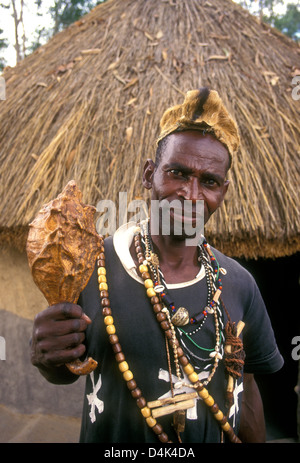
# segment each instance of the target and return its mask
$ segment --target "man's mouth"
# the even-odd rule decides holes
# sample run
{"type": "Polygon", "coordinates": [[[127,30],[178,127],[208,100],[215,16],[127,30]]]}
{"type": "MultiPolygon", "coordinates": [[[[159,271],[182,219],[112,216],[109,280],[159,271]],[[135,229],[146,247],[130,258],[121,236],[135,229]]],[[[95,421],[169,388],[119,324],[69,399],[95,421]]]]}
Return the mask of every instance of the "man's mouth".
{"type": "MultiPolygon", "coordinates": [[[[204,215],[204,209],[203,211],[195,210],[186,210],[188,209],[181,207],[183,208],[174,208],[170,209],[170,217],[174,222],[178,222],[182,223],[191,224],[195,226],[203,221],[204,215]]],[[[202,207],[199,209],[203,209],[202,207]]]]}
{"type": "Polygon", "coordinates": [[[199,236],[204,233],[204,219],[205,221],[204,201],[194,202],[186,200],[187,201],[181,201],[177,200],[177,202],[164,200],[160,202],[160,205],[152,210],[151,219],[151,231],[154,235],[159,233],[158,229],[162,234],[169,235],[169,234],[184,237],[189,237],[191,238],[199,236]]]}

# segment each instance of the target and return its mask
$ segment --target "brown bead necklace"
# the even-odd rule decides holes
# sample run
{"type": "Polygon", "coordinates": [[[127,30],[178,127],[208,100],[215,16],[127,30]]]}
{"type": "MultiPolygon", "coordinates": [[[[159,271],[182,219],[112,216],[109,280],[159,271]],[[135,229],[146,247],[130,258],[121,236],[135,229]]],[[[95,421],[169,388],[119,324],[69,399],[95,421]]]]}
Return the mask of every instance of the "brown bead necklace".
{"type": "MultiPolygon", "coordinates": [[[[209,357],[206,359],[200,358],[188,349],[181,340],[181,344],[185,347],[186,355],[192,357],[195,361],[199,360],[202,362],[210,362],[206,366],[205,370],[209,369],[209,364],[213,363],[212,369],[208,377],[203,383],[206,386],[211,380],[215,373],[218,366],[219,360],[223,358],[223,347],[221,341],[223,338],[220,326],[223,326],[221,311],[219,307],[219,299],[212,295],[219,295],[221,289],[217,289],[214,283],[214,273],[212,267],[209,268],[208,262],[205,258],[203,250],[200,247],[200,253],[199,262],[203,263],[208,289],[208,301],[205,309],[200,311],[189,320],[194,327],[196,322],[199,326],[190,333],[185,332],[182,327],[186,325],[185,318],[185,314],[189,314],[188,310],[182,307],[176,308],[167,290],[167,286],[162,272],[159,266],[159,261],[158,256],[154,254],[151,237],[149,229],[149,220],[148,219],[140,223],[138,235],[142,239],[137,239],[138,245],[136,246],[137,258],[147,258],[144,262],[148,264],[153,277],[154,289],[163,304],[163,310],[167,315],[168,320],[172,328],[180,334],[181,338],[183,334],[199,349],[209,352],[209,357]],[[203,348],[196,344],[191,337],[202,328],[206,320],[208,313],[213,314],[215,326],[216,338],[215,346],[211,349],[203,348]],[[145,257],[141,251],[140,241],[145,251],[145,257]]],[[[176,353],[176,346],[173,348],[177,374],[180,382],[180,370],[176,353]]],[[[217,276],[219,283],[222,281],[217,276]]],[[[195,365],[195,369],[200,368],[195,365]]],[[[218,288],[222,288],[221,284],[218,288]]]]}
{"type": "MultiPolygon", "coordinates": [[[[127,362],[117,335],[110,303],[108,287],[106,275],[104,240],[102,236],[99,254],[97,259],[98,273],[98,279],[102,310],[107,334],[114,353],[116,361],[129,390],[147,424],[155,434],[160,442],[165,443],[172,442],[164,431],[161,425],[157,422],[151,403],[146,401],[134,378],[134,376],[127,362]]],[[[175,333],[174,327],[167,312],[156,293],[153,294],[153,283],[150,277],[149,270],[146,259],[144,259],[143,263],[138,266],[143,279],[148,298],[150,299],[154,312],[166,339],[166,343],[170,345],[176,353],[176,358],[191,382],[189,386],[195,390],[199,396],[209,408],[212,414],[228,437],[230,441],[236,443],[241,442],[235,434],[226,417],[215,402],[213,398],[208,391],[200,381],[197,374],[180,346],[175,333]]],[[[141,246],[140,235],[135,235],[134,240],[136,251],[140,253],[142,248],[141,246]]],[[[181,410],[184,406],[179,403],[172,406],[172,410],[181,410]]]]}

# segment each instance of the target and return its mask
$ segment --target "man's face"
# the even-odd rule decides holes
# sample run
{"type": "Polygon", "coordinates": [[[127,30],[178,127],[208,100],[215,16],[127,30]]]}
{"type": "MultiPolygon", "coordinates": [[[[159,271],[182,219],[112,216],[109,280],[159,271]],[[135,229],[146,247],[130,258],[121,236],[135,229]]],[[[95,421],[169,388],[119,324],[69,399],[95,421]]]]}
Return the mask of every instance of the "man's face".
{"type": "Polygon", "coordinates": [[[228,181],[226,181],[226,176],[229,164],[229,155],[227,149],[217,140],[212,136],[208,134],[204,135],[200,132],[194,131],[185,131],[176,133],[169,135],[159,163],[157,166],[151,161],[147,161],[144,171],[143,183],[146,188],[152,190],[151,200],[166,201],[171,202],[179,199],[183,206],[185,200],[189,200],[193,202],[193,208],[197,200],[203,200],[204,206],[204,223],[207,223],[210,217],[222,203],[228,188],[228,181]]]}

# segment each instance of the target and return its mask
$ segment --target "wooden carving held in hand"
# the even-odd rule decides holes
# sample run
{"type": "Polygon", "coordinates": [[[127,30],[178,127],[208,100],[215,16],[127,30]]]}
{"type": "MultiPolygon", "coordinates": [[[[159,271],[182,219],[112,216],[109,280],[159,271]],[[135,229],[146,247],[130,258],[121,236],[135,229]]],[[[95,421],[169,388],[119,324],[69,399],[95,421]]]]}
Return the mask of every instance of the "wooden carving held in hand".
{"type": "MultiPolygon", "coordinates": [[[[94,221],[95,208],[82,203],[82,193],[72,179],[66,186],[60,195],[55,199],[42,207],[34,220],[30,223],[27,244],[27,252],[28,260],[34,281],[46,298],[50,306],[58,303],[65,302],[77,303],[80,294],[87,284],[93,272],[99,250],[101,238],[96,232],[94,221]]],[[[97,362],[90,357],[83,362],[79,360],[67,364],[68,369],[77,375],[88,374],[96,368],[97,362]]]]}

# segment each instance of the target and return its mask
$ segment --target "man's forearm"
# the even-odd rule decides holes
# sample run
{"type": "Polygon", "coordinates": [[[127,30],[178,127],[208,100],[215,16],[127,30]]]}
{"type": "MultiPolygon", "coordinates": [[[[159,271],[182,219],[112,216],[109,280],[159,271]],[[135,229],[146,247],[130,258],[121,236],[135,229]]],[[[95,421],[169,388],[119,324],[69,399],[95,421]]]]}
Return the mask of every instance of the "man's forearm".
{"type": "Polygon", "coordinates": [[[243,395],[241,417],[239,433],[239,437],[243,443],[262,443],[266,441],[265,423],[263,405],[259,390],[252,374],[244,374],[244,391],[243,395]]]}

